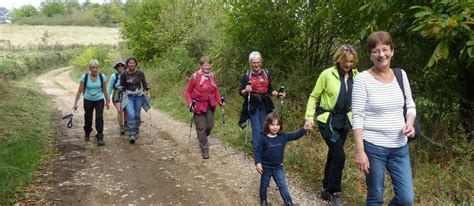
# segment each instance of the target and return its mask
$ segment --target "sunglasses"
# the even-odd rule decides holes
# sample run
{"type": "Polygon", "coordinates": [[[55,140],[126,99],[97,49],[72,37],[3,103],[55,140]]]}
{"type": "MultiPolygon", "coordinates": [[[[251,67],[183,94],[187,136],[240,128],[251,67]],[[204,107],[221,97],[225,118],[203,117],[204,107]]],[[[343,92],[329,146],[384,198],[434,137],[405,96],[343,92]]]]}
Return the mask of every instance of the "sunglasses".
{"type": "Polygon", "coordinates": [[[343,45],[340,47],[344,50],[349,51],[355,51],[355,48],[353,46],[349,45],[343,45]]]}

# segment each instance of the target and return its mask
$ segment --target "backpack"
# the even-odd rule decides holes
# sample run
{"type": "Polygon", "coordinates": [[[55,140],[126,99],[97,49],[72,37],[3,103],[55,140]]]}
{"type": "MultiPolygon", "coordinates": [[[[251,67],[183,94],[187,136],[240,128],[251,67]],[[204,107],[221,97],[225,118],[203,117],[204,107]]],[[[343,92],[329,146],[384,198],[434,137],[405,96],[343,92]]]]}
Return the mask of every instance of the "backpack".
{"type": "MultiPolygon", "coordinates": [[[[86,74],[85,75],[84,79],[84,83],[83,96],[85,93],[85,91],[87,87],[88,78],[88,74],[90,74],[88,73],[86,74]]],[[[98,74],[100,83],[101,83],[102,89],[104,85],[103,77],[102,73],[99,72],[98,74]]]]}
{"type": "MultiPolygon", "coordinates": [[[[406,115],[407,111],[406,102],[406,97],[403,84],[403,78],[402,73],[400,68],[394,68],[393,70],[399,86],[400,87],[404,97],[404,103],[403,112],[406,122],[406,115]]],[[[414,127],[416,133],[414,137],[408,138],[408,142],[410,142],[421,137],[422,134],[419,121],[419,115],[416,115],[416,116],[413,127],[414,127]]]]}

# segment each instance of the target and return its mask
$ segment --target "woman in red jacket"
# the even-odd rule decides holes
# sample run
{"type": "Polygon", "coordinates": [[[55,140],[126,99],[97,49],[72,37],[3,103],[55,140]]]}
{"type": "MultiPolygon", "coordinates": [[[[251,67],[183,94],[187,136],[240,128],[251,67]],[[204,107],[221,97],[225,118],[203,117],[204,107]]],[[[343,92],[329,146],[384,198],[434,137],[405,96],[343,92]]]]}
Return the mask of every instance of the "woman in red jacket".
{"type": "Polygon", "coordinates": [[[214,114],[217,104],[224,106],[224,104],[221,100],[221,96],[217,87],[217,81],[214,74],[211,72],[212,62],[210,58],[204,56],[199,59],[200,67],[189,79],[186,89],[186,102],[190,109],[190,111],[194,113],[194,119],[196,126],[197,137],[199,141],[199,145],[201,149],[203,159],[209,159],[209,148],[208,137],[214,125],[214,114]],[[194,100],[195,104],[192,104],[194,100]]]}

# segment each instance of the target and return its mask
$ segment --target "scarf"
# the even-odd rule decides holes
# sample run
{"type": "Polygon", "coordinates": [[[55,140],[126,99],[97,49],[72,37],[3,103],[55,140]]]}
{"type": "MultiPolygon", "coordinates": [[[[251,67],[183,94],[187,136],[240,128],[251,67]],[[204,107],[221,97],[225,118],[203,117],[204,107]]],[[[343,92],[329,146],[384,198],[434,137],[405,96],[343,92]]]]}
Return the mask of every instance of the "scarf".
{"type": "Polygon", "coordinates": [[[216,83],[214,76],[212,72],[207,73],[207,74],[202,71],[202,69],[200,69],[197,71],[198,73],[201,77],[199,85],[203,85],[204,81],[208,79],[209,79],[212,86],[216,88],[217,88],[216,83]]]}

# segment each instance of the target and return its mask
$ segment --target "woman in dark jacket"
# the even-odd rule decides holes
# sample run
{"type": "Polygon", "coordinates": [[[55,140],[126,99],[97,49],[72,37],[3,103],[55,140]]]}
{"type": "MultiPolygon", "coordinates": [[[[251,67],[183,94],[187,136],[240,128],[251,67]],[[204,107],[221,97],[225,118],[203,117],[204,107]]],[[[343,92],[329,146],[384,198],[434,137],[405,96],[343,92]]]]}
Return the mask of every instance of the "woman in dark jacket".
{"type": "Polygon", "coordinates": [[[246,122],[249,118],[252,126],[252,145],[254,146],[260,136],[261,131],[266,117],[274,108],[271,96],[278,96],[281,98],[285,98],[285,92],[280,93],[274,90],[271,83],[271,76],[268,70],[262,68],[262,58],[260,53],[256,51],[252,51],[249,56],[250,69],[245,72],[242,76],[239,94],[244,97],[244,101],[239,122],[241,128],[248,126],[246,122]],[[248,105],[250,99],[250,106],[248,105]]]}

